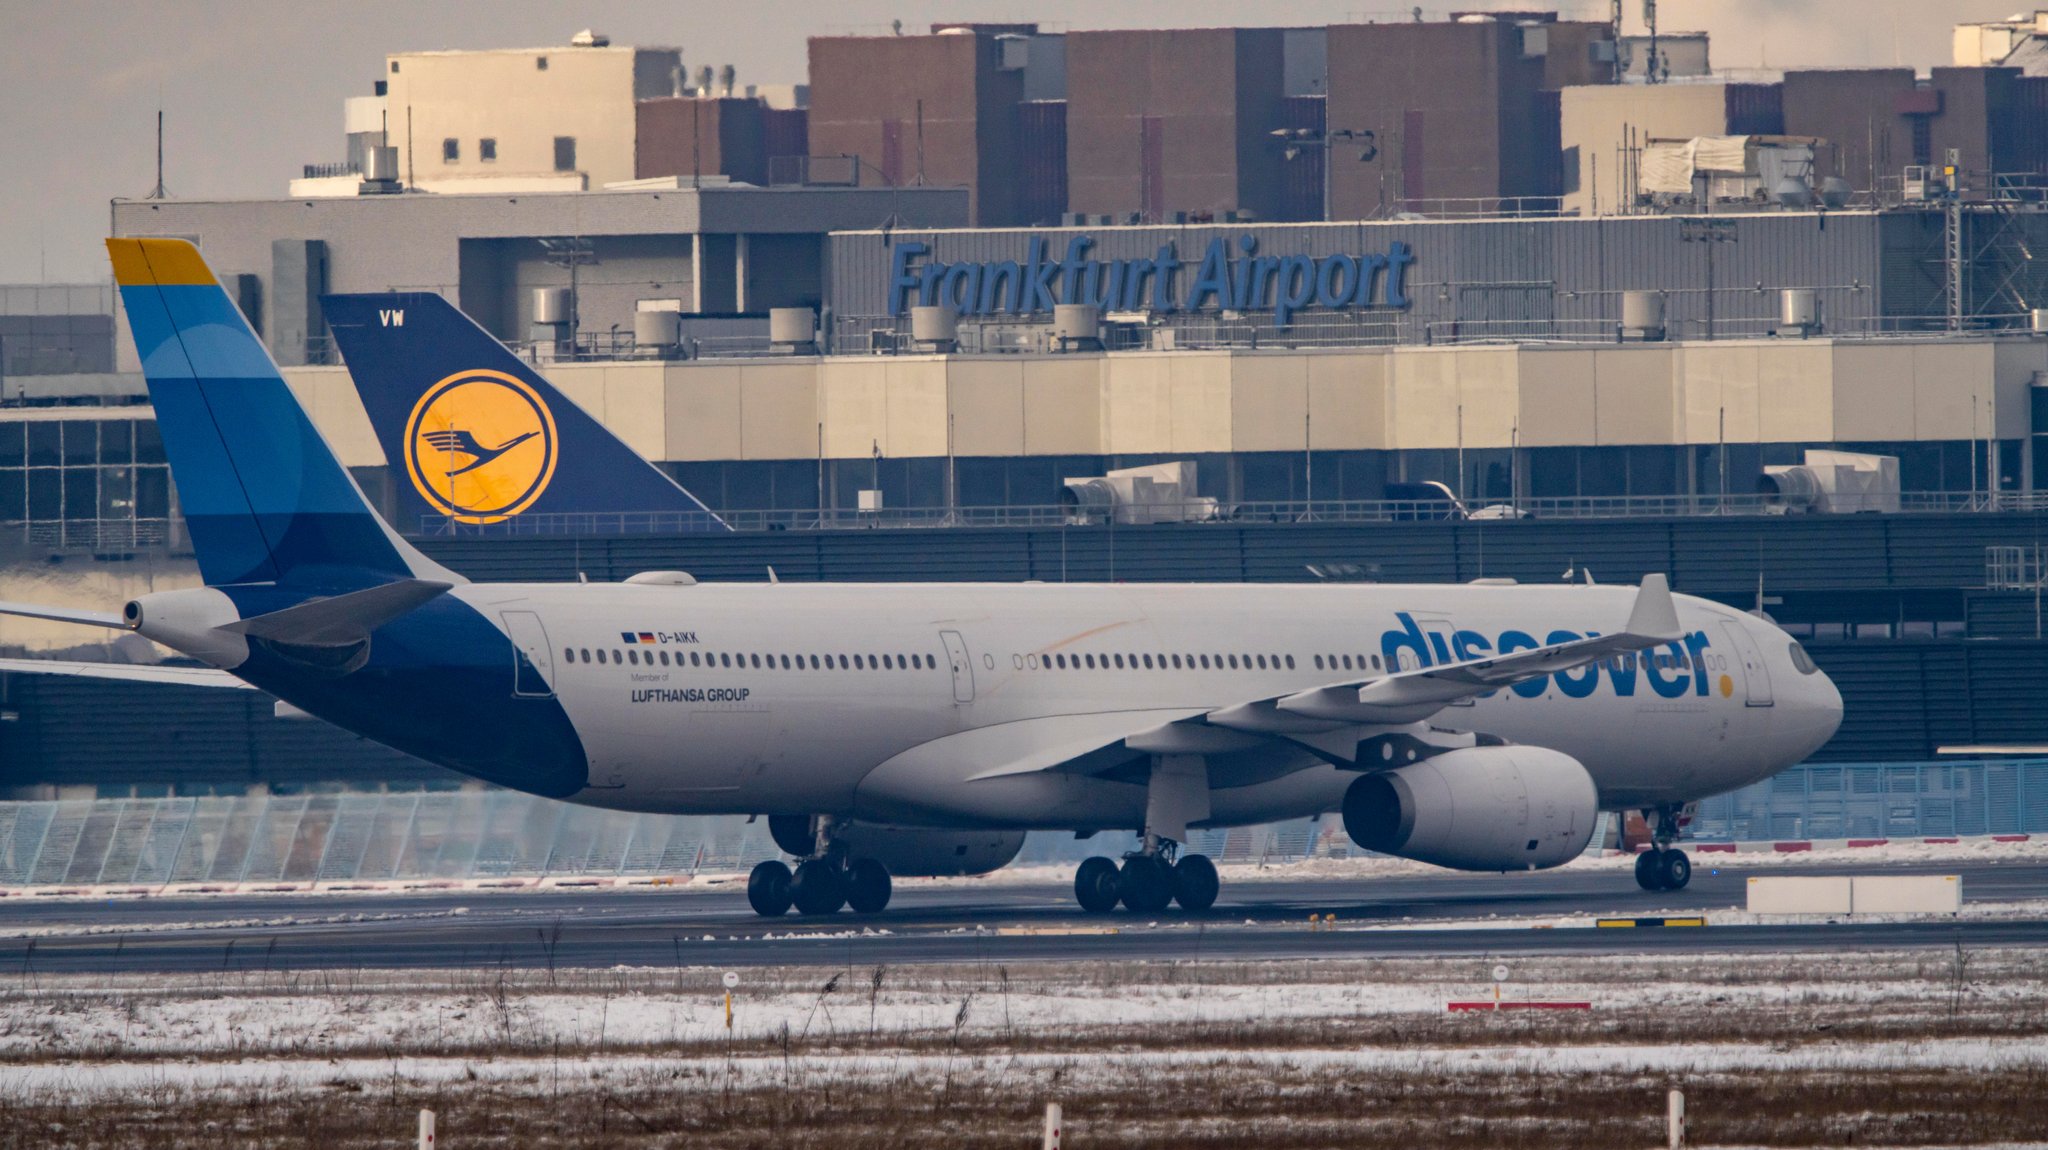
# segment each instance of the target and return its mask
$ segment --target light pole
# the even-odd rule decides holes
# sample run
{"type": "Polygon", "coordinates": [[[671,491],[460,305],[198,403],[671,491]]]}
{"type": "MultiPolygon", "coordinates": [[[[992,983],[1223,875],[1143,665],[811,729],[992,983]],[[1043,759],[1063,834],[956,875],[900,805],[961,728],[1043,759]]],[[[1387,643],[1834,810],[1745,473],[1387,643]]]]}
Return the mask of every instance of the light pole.
{"type": "Polygon", "coordinates": [[[1322,131],[1310,128],[1277,128],[1268,134],[1285,144],[1282,154],[1284,160],[1292,161],[1302,156],[1307,148],[1320,149],[1323,153],[1322,168],[1321,216],[1325,222],[1332,220],[1331,173],[1334,150],[1340,143],[1357,143],[1361,146],[1360,162],[1369,162],[1378,155],[1375,131],[1344,129],[1334,131],[1322,131]]]}
{"type": "Polygon", "coordinates": [[[1706,306],[1704,339],[1714,340],[1715,304],[1715,251],[1720,244],[1737,242],[1738,238],[1734,221],[1714,219],[1688,219],[1680,220],[1681,227],[1680,238],[1683,243],[1706,243],[1706,306]]]}

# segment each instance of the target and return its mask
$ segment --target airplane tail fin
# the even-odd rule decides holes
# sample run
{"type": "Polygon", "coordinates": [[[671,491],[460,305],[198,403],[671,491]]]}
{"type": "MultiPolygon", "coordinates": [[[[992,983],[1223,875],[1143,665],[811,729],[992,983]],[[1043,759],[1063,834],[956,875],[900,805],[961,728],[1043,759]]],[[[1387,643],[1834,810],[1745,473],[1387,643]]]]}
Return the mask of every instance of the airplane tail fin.
{"type": "Polygon", "coordinates": [[[423,578],[452,583],[465,581],[416,552],[381,521],[292,394],[267,351],[193,245],[183,240],[112,238],[107,245],[202,576],[208,585],[274,582],[336,587],[423,578]]]}
{"type": "Polygon", "coordinates": [[[548,522],[596,529],[729,530],[718,516],[567,397],[472,319],[435,293],[334,294],[323,298],[324,312],[399,484],[402,513],[432,523],[516,526],[548,522]]]}

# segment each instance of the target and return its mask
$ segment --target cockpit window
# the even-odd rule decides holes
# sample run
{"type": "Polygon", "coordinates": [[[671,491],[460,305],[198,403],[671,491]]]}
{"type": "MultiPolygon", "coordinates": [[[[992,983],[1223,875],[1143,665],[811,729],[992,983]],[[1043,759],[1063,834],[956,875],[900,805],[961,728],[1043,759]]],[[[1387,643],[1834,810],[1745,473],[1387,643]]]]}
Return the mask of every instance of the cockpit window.
{"type": "Polygon", "coordinates": [[[1809,675],[1817,673],[1819,669],[1800,643],[1793,641],[1789,647],[1790,658],[1794,666],[1800,673],[1809,675]]]}

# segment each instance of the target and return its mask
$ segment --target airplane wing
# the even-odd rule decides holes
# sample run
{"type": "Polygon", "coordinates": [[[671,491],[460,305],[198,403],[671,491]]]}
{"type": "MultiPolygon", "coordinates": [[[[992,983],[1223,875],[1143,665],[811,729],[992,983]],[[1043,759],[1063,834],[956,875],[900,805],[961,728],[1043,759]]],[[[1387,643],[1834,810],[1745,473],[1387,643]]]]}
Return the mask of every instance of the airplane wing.
{"type": "Polygon", "coordinates": [[[921,779],[980,783],[1042,772],[1112,774],[1152,755],[1189,754],[1220,756],[1261,748],[1307,750],[1325,761],[1355,763],[1360,742],[1371,733],[1409,729],[1458,700],[1680,639],[1683,635],[1666,577],[1654,573],[1643,578],[1627,624],[1617,633],[1351,681],[1219,707],[1048,716],[968,730],[911,748],[876,769],[864,787],[884,788],[921,779]]]}
{"type": "Polygon", "coordinates": [[[36,659],[0,659],[0,673],[47,674],[151,683],[254,690],[253,686],[227,672],[212,668],[139,664],[97,663],[36,659]]]}
{"type": "Polygon", "coordinates": [[[92,626],[125,629],[129,626],[120,615],[114,613],[75,609],[51,607],[16,602],[0,601],[0,615],[7,615],[92,626]]]}

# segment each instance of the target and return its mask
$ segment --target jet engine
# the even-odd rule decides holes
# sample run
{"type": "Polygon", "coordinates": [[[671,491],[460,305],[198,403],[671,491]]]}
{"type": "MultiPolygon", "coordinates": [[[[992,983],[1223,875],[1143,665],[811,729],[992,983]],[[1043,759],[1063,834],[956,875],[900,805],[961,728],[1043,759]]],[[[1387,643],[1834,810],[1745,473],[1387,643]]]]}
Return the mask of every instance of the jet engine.
{"type": "MultiPolygon", "coordinates": [[[[900,827],[856,822],[836,825],[832,839],[845,848],[849,859],[871,859],[880,863],[895,877],[918,877],[986,874],[1005,866],[1017,856],[1025,840],[1025,832],[1009,830],[967,831],[900,827]]],[[[781,849],[792,855],[805,858],[815,851],[809,816],[778,815],[769,817],[770,835],[781,849]]]]}
{"type": "Polygon", "coordinates": [[[1556,867],[1581,854],[1590,839],[1598,814],[1597,788],[1583,765],[1565,753],[1529,745],[1454,749],[1409,766],[1363,775],[1348,788],[1342,806],[1344,825],[1353,842],[1366,849],[1455,869],[1491,871],[1556,867]]]}

